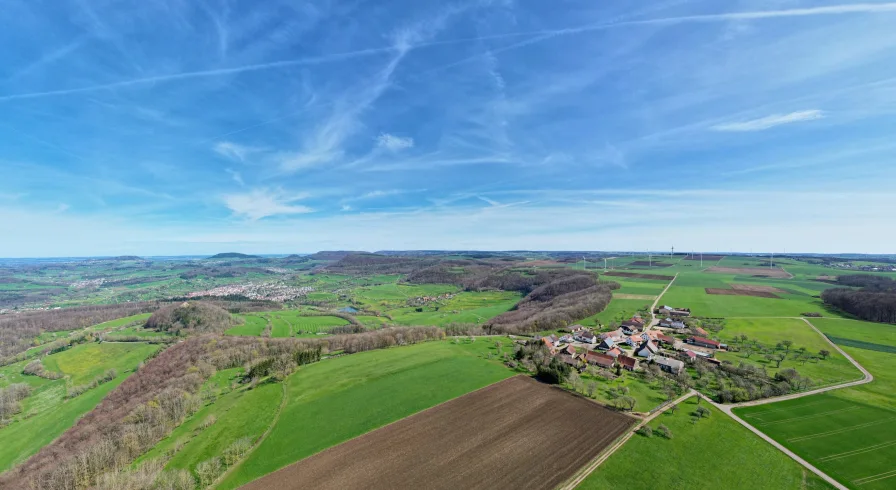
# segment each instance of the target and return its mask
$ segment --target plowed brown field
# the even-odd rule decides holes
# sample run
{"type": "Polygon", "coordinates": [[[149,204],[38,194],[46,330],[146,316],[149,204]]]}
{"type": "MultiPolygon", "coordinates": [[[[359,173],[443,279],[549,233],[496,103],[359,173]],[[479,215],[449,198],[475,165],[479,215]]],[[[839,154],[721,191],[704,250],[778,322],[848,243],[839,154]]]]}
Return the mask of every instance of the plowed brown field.
{"type": "Polygon", "coordinates": [[[705,293],[712,295],[733,295],[748,296],[768,298],[775,298],[780,299],[780,296],[770,292],[764,291],[759,291],[735,289],[711,288],[705,288],[705,293]]]}
{"type": "Polygon", "coordinates": [[[517,376],[429,409],[319,453],[248,484],[245,489],[343,489],[347,488],[388,489],[402,488],[433,489],[481,488],[486,489],[552,488],[564,481],[627,430],[636,421],[632,418],[604,408],[590,401],[523,376],[517,376]]]}
{"type": "Polygon", "coordinates": [[[782,269],[776,268],[772,269],[764,268],[743,268],[721,267],[711,267],[705,270],[708,272],[741,275],[750,275],[756,277],[790,278],[793,276],[782,269]]]}

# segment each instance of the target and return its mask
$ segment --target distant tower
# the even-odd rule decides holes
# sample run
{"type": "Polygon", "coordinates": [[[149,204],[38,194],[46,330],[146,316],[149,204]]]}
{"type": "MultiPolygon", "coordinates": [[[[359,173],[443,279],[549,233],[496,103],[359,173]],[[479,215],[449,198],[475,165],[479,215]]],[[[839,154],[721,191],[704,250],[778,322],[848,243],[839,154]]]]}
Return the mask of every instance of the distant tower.
{"type": "Polygon", "coordinates": [[[670,258],[674,257],[674,246],[672,246],[670,258]]]}

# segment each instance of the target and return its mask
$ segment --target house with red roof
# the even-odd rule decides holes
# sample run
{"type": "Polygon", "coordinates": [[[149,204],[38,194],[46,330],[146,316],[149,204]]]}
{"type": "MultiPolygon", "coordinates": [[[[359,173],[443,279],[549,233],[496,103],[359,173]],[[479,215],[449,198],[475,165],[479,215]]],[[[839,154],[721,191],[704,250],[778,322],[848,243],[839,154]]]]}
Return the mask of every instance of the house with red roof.
{"type": "Polygon", "coordinates": [[[592,351],[588,351],[585,355],[585,360],[587,363],[596,365],[600,367],[609,369],[612,368],[615,363],[615,358],[609,355],[592,351]]]}
{"type": "Polygon", "coordinates": [[[696,336],[692,336],[687,339],[686,342],[696,346],[714,349],[719,349],[721,346],[720,342],[702,337],[696,336]]]}
{"type": "Polygon", "coordinates": [[[617,360],[624,370],[633,371],[637,368],[638,363],[637,359],[624,355],[617,356],[617,360]]]}

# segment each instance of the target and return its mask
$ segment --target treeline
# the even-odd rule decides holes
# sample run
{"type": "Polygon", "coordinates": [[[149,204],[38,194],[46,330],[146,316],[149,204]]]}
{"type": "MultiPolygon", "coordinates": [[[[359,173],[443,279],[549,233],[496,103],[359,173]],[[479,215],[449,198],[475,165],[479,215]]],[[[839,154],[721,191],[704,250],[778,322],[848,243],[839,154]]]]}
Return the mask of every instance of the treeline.
{"type": "Polygon", "coordinates": [[[896,280],[891,279],[890,277],[870,274],[855,274],[851,275],[846,275],[838,276],[836,282],[841,285],[847,286],[860,287],[870,291],[891,291],[896,290],[896,280]]]}
{"type": "Polygon", "coordinates": [[[16,354],[5,357],[0,357],[0,366],[4,366],[29,359],[36,356],[58,353],[78,344],[93,342],[95,338],[91,332],[79,332],[57,340],[41,345],[39,349],[30,353],[23,351],[16,354]]]}
{"type": "Polygon", "coordinates": [[[858,290],[843,288],[833,288],[822,291],[821,298],[825,303],[851,314],[863,320],[884,323],[896,323],[896,290],[879,291],[862,289],[858,290]]]}
{"type": "Polygon", "coordinates": [[[147,319],[145,327],[159,331],[167,331],[180,335],[181,331],[185,330],[195,333],[223,332],[235,325],[234,319],[228,311],[211,303],[195,301],[169,305],[158,310],[147,319]]]}
{"type": "Polygon", "coordinates": [[[490,320],[486,325],[494,333],[525,333],[560,328],[602,311],[606,308],[612,298],[612,290],[620,288],[618,283],[598,283],[594,275],[579,273],[579,275],[560,277],[535,289],[520,301],[513,309],[490,320]]]}
{"type": "Polygon", "coordinates": [[[43,310],[0,315],[0,358],[17,354],[33,346],[34,340],[42,333],[77,329],[132,315],[154,312],[161,304],[157,302],[142,302],[140,303],[126,303],[110,305],[88,306],[55,310],[43,310]]]}
{"type": "Polygon", "coordinates": [[[341,335],[319,339],[231,337],[210,334],[193,336],[162,351],[116,388],[93,410],[80,419],[77,424],[15,469],[0,476],[0,488],[78,489],[99,485],[114,479],[114,474],[125,472],[134,460],[155,445],[202,407],[201,385],[218,370],[241,366],[251,369],[261,363],[270,362],[269,375],[279,377],[301,363],[313,362],[330,351],[356,352],[443,338],[445,333],[437,327],[406,327],[402,328],[386,328],[355,335],[341,335]]]}

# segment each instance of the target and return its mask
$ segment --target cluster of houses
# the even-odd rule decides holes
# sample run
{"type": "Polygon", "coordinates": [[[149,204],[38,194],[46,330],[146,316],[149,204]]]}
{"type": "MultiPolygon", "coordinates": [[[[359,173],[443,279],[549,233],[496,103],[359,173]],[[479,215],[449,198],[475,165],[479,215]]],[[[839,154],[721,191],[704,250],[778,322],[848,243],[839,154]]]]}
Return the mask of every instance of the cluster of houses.
{"type": "Polygon", "coordinates": [[[440,295],[434,296],[420,296],[412,298],[407,299],[407,304],[410,306],[421,306],[430,303],[447,300],[452,298],[456,295],[452,293],[445,293],[440,295]]]}
{"type": "Polygon", "coordinates": [[[692,361],[700,358],[717,365],[719,361],[711,357],[716,350],[727,349],[726,345],[711,339],[706,331],[700,328],[689,329],[680,318],[691,315],[689,309],[680,309],[664,306],[656,311],[669,316],[658,325],[675,330],[687,330],[694,334],[683,342],[657,329],[652,329],[639,314],[620,324],[619,328],[609,332],[596,333],[581,325],[570,326],[562,336],[553,335],[542,337],[542,341],[552,354],[561,361],[580,370],[589,364],[609,370],[617,366],[633,372],[640,361],[651,361],[667,372],[678,375],[685,367],[683,360],[692,361]],[[664,351],[675,354],[664,355],[664,351]]]}

